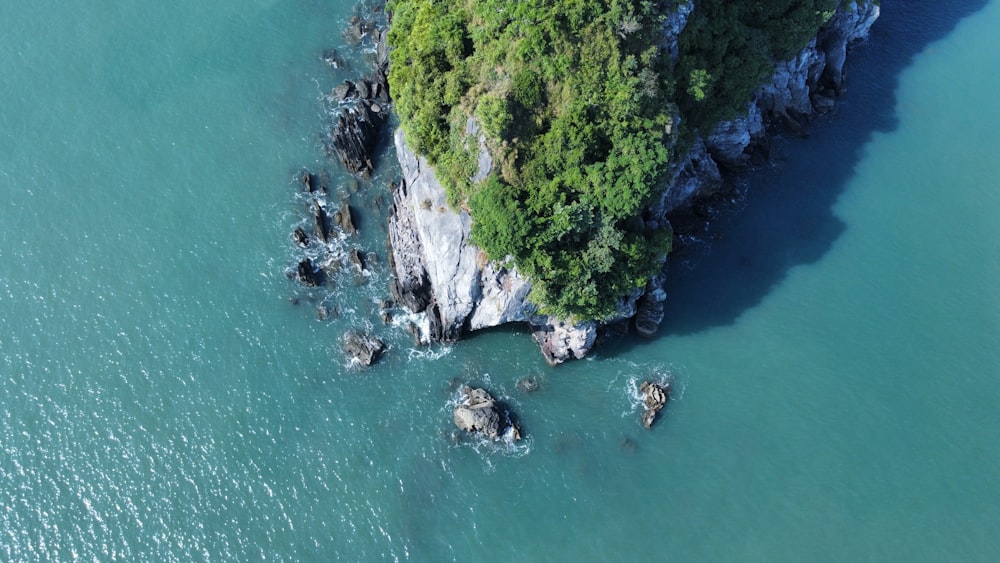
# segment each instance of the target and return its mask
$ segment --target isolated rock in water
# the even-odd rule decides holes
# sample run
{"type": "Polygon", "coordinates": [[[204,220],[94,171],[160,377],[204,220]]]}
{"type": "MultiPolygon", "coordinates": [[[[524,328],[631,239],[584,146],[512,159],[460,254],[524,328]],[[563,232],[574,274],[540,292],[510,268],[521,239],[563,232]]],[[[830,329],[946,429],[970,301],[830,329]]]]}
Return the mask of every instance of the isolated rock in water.
{"type": "Polygon", "coordinates": [[[324,52],[323,59],[328,66],[333,69],[339,69],[343,64],[337,54],[335,50],[331,49],[324,52]]]}
{"type": "Polygon", "coordinates": [[[368,79],[362,79],[350,85],[346,92],[335,90],[334,95],[342,100],[353,95],[357,95],[358,101],[343,111],[337,118],[331,131],[330,145],[328,152],[335,154],[348,171],[369,177],[373,169],[373,153],[377,145],[381,130],[388,116],[384,106],[389,100],[387,74],[387,65],[382,65],[372,73],[368,79]]]}
{"type": "Polygon", "coordinates": [[[334,213],[334,222],[338,224],[341,227],[345,234],[351,235],[356,233],[357,229],[354,223],[351,208],[345,201],[339,210],[334,213]]]}
{"type": "Polygon", "coordinates": [[[298,281],[308,286],[319,286],[323,284],[324,278],[322,271],[315,267],[311,259],[305,258],[298,263],[296,272],[298,281]]]}
{"type": "Polygon", "coordinates": [[[323,206],[319,201],[314,199],[312,203],[314,228],[315,232],[323,243],[328,242],[329,236],[329,228],[327,215],[323,206]]]}
{"type": "Polygon", "coordinates": [[[496,402],[488,392],[482,389],[463,386],[462,391],[463,399],[461,404],[455,407],[453,414],[454,422],[458,428],[470,433],[478,433],[493,439],[499,438],[509,426],[513,429],[512,435],[515,440],[520,439],[520,433],[516,426],[512,425],[501,412],[496,402]]]}
{"type": "Polygon", "coordinates": [[[306,232],[300,227],[295,229],[293,233],[293,239],[295,240],[296,244],[303,248],[308,246],[309,242],[309,238],[306,232]]]}
{"type": "Polygon", "coordinates": [[[647,428],[651,427],[659,411],[663,409],[669,399],[670,389],[669,383],[661,384],[646,381],[641,384],[640,391],[644,396],[645,411],[643,415],[642,422],[643,426],[647,428]]]}
{"type": "Polygon", "coordinates": [[[305,192],[312,193],[316,191],[317,182],[316,177],[306,170],[302,175],[301,179],[303,186],[305,192]]]}
{"type": "Polygon", "coordinates": [[[351,360],[356,361],[362,365],[371,366],[385,348],[385,344],[378,338],[373,335],[366,333],[361,333],[352,331],[345,335],[343,344],[345,353],[351,360]]]}

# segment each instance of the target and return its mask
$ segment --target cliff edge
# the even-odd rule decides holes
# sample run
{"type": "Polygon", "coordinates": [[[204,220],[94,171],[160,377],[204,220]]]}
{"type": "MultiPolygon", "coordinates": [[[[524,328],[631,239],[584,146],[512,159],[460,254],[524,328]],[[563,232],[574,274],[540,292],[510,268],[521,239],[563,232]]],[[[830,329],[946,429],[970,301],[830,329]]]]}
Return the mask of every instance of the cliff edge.
{"type": "MultiPolygon", "coordinates": [[[[585,356],[594,344],[600,325],[594,321],[573,322],[539,314],[536,306],[526,300],[532,285],[509,262],[491,261],[469,239],[473,219],[466,210],[449,209],[445,192],[428,163],[407,147],[400,129],[394,134],[395,150],[403,171],[403,180],[394,190],[389,225],[394,277],[392,289],[395,300],[414,312],[426,314],[428,322],[418,335],[422,342],[458,340],[465,333],[510,322],[527,322],[546,359],[553,364],[585,356]]],[[[772,78],[759,88],[743,116],[720,123],[711,133],[695,139],[684,157],[672,165],[670,179],[657,202],[644,213],[646,226],[669,229],[668,214],[689,204],[694,197],[708,196],[723,184],[720,169],[744,166],[749,160],[748,152],[757,144],[766,142],[766,127],[772,124],[799,130],[810,114],[831,110],[834,98],[844,92],[844,64],[849,44],[865,37],[880,12],[876,0],[842,2],[819,32],[796,56],[778,64],[772,78]]],[[[617,303],[615,318],[609,322],[633,319],[639,334],[654,335],[663,315],[663,272],[617,303]]],[[[675,47],[694,3],[682,4],[664,26],[664,45],[675,47]]],[[[488,175],[493,162],[481,139],[477,178],[488,175]]],[[[467,133],[477,134],[476,124],[470,120],[467,133]]]]}

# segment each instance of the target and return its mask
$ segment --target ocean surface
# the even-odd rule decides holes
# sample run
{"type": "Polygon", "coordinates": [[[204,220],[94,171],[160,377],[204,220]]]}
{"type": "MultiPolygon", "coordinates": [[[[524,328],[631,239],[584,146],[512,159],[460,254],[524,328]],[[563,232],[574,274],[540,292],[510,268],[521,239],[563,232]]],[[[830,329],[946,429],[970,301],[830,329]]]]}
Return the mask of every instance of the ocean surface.
{"type": "Polygon", "coordinates": [[[666,321],[653,341],[612,340],[587,359],[550,369],[525,331],[515,327],[497,328],[451,346],[415,347],[403,329],[381,323],[377,304],[388,295],[384,219],[387,184],[399,171],[388,149],[372,182],[353,182],[322,154],[326,93],[339,82],[366,72],[371,43],[354,48],[342,33],[356,7],[340,0],[249,0],[242,2],[67,2],[8,0],[0,7],[0,432],[0,561],[449,561],[1000,561],[1000,236],[1000,0],[886,1],[869,41],[855,49],[848,65],[849,91],[833,114],[814,121],[809,139],[777,138],[770,163],[739,179],[745,193],[700,243],[673,258],[666,321]],[[284,274],[302,255],[289,234],[308,217],[295,177],[305,168],[327,174],[331,200],[353,204],[361,234],[337,244],[373,254],[368,276],[336,275],[330,290],[304,290],[284,274]],[[450,412],[456,381],[484,385],[518,412],[526,438],[516,446],[455,441],[450,412]],[[641,429],[634,389],[642,378],[673,378],[676,396],[652,430],[641,429]],[[339,341],[352,328],[370,329],[391,344],[382,362],[367,371],[348,366],[339,341]],[[351,67],[332,70],[321,59],[329,47],[343,54],[351,67]],[[525,395],[514,384],[525,375],[541,380],[541,390],[525,395]],[[318,320],[317,305],[331,310],[330,319],[318,320]]]}

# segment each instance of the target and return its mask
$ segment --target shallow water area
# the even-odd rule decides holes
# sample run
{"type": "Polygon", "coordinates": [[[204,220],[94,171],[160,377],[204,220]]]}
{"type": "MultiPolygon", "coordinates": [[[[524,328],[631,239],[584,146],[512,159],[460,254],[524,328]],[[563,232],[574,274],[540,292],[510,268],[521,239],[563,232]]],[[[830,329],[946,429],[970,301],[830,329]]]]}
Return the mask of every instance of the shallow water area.
{"type": "Polygon", "coordinates": [[[451,345],[416,349],[403,329],[379,320],[379,301],[388,296],[384,226],[377,201],[399,171],[387,149],[373,181],[354,184],[322,155],[325,94],[364,68],[364,54],[333,71],[321,59],[326,48],[352,53],[341,33],[355,9],[350,3],[269,0],[237,4],[90,4],[84,7],[18,1],[0,8],[6,26],[0,70],[0,530],[0,558],[7,560],[347,560],[570,559],[990,561],[1000,550],[994,527],[1000,519],[1000,425],[995,416],[1000,359],[1000,260],[996,152],[999,142],[998,2],[885,2],[871,39],[848,60],[849,92],[833,114],[815,121],[810,138],[776,140],[773,163],[748,175],[745,208],[714,226],[716,236],[672,271],[666,320],[657,339],[610,341],[589,359],[549,368],[522,327],[500,327],[451,345]],[[365,280],[343,271],[326,290],[304,289],[284,276],[301,254],[290,233],[309,216],[297,180],[303,168],[328,175],[331,203],[344,198],[357,209],[359,233],[342,241],[377,257],[365,280]],[[483,385],[515,412],[526,437],[516,445],[455,441],[451,414],[456,382],[483,385]],[[371,329],[390,345],[377,366],[349,369],[339,343],[345,330],[371,329]],[[641,380],[672,377],[672,398],[651,430],[642,429],[636,391],[641,380]],[[523,376],[540,382],[531,394],[516,387],[523,376]],[[338,315],[318,320],[319,304],[335,306],[338,315]]]}

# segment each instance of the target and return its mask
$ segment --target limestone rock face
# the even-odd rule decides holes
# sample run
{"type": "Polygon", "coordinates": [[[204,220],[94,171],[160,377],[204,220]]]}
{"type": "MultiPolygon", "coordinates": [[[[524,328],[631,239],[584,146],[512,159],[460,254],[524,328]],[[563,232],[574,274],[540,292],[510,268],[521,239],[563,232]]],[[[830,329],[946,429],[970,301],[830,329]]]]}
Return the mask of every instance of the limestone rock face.
{"type": "Polygon", "coordinates": [[[844,88],[843,68],[848,45],[866,36],[881,10],[875,0],[844,0],[829,21],[801,52],[790,59],[777,64],[772,78],[758,90],[745,115],[720,124],[705,140],[708,149],[717,163],[729,166],[741,166],[748,161],[745,149],[763,138],[766,122],[773,122],[786,126],[798,133],[806,132],[799,121],[817,111],[829,111],[832,97],[842,93],[844,88]]]}
{"type": "Polygon", "coordinates": [[[514,267],[486,260],[484,253],[469,240],[472,219],[465,210],[455,211],[448,207],[446,195],[430,166],[407,147],[401,130],[397,130],[394,137],[397,156],[403,169],[403,182],[395,189],[389,224],[389,236],[392,249],[394,280],[392,284],[394,299],[415,312],[428,312],[431,330],[422,340],[458,340],[464,332],[515,322],[530,323],[550,363],[559,363],[567,359],[583,357],[596,339],[597,323],[568,324],[536,314],[536,307],[527,300],[531,285],[514,267]]]}

